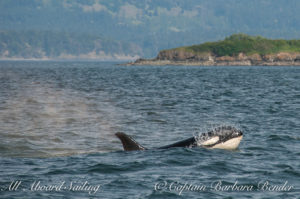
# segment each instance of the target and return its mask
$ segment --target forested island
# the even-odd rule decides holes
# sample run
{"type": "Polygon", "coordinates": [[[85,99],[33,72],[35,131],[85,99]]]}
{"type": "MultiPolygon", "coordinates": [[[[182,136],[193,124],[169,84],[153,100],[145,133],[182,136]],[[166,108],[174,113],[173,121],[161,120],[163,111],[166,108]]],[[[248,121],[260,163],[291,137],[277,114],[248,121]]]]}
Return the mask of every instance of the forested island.
{"type": "Polygon", "coordinates": [[[221,41],[213,42],[207,42],[202,44],[182,47],[160,51],[155,59],[139,59],[127,65],[202,65],[206,66],[215,65],[265,65],[269,66],[278,65],[300,65],[300,40],[288,40],[278,39],[274,40],[265,38],[260,36],[251,36],[244,34],[234,34],[221,41]]]}

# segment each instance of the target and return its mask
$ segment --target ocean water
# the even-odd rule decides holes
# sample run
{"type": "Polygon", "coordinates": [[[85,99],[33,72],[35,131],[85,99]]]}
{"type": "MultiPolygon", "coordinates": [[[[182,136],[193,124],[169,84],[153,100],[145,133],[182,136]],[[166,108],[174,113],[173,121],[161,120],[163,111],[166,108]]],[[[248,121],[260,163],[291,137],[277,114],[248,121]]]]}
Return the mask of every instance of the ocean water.
{"type": "Polygon", "coordinates": [[[0,198],[164,198],[300,198],[300,67],[246,67],[140,66],[122,66],[107,62],[20,62],[0,62],[0,198]],[[231,125],[242,130],[244,137],[238,149],[233,151],[219,150],[210,150],[202,148],[176,148],[163,150],[150,149],[160,146],[182,140],[222,125],[231,125]],[[120,131],[126,133],[151,150],[144,151],[124,152],[121,143],[113,134],[120,131]]]}

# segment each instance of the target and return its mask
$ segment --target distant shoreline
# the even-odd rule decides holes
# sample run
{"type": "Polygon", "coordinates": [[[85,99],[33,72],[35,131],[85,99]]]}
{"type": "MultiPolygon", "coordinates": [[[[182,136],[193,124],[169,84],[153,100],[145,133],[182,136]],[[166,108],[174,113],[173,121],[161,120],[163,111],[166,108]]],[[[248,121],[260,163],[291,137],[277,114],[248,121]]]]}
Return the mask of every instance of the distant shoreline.
{"type": "Polygon", "coordinates": [[[250,61],[194,61],[196,62],[190,61],[181,61],[161,60],[156,60],[145,59],[141,60],[137,60],[134,62],[130,62],[123,65],[132,66],[144,65],[161,66],[167,65],[180,66],[300,66],[300,61],[286,61],[266,62],[268,61],[256,62],[254,63],[250,61]]]}
{"type": "Polygon", "coordinates": [[[40,62],[46,61],[44,62],[51,61],[59,61],[63,62],[64,61],[68,62],[73,61],[79,61],[96,62],[125,62],[125,61],[129,62],[133,60],[129,60],[107,59],[80,59],[82,58],[74,59],[64,59],[46,58],[0,58],[0,62],[11,61],[30,61],[35,62],[42,61],[40,62]]]}

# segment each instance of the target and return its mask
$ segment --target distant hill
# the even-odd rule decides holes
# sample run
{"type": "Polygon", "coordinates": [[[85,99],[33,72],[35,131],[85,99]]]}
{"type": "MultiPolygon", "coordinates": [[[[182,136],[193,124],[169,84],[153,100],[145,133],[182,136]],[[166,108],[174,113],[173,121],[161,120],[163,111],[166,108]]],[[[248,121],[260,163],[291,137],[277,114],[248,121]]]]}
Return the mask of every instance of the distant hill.
{"type": "MultiPolygon", "coordinates": [[[[249,1],[245,0],[149,0],[145,1],[129,0],[49,0],[2,0],[0,3],[0,31],[49,31],[56,34],[60,33],[77,34],[100,36],[119,43],[127,42],[136,46],[138,51],[144,57],[153,57],[160,50],[206,42],[219,40],[234,33],[241,32],[251,35],[261,35],[268,38],[276,38],[291,39],[300,38],[300,0],[253,0],[249,1]]],[[[103,50],[113,48],[114,42],[109,42],[102,45],[103,50]]],[[[45,53],[50,53],[51,50],[44,49],[45,53]]],[[[17,34],[15,40],[18,40],[19,36],[17,34]]],[[[58,54],[53,51],[52,54],[58,54]]],[[[134,51],[132,55],[136,54],[134,51]]]]}
{"type": "Polygon", "coordinates": [[[213,42],[207,42],[202,44],[182,47],[171,49],[163,50],[159,52],[156,58],[152,59],[139,59],[128,65],[300,65],[300,40],[287,40],[279,39],[275,40],[264,38],[260,36],[251,36],[244,34],[234,34],[221,41],[213,42]]]}
{"type": "Polygon", "coordinates": [[[244,34],[235,34],[228,37],[221,41],[213,42],[207,42],[203,44],[177,48],[174,50],[178,50],[190,52],[198,54],[207,53],[218,57],[225,56],[237,56],[240,52],[246,55],[250,55],[257,54],[262,56],[268,54],[272,54],[281,52],[285,52],[294,53],[292,52],[300,53],[300,40],[287,40],[279,39],[275,40],[264,38],[260,36],[251,36],[244,34]]]}
{"type": "Polygon", "coordinates": [[[84,34],[47,31],[0,31],[0,59],[89,59],[112,60],[120,59],[123,60],[133,59],[138,57],[142,54],[142,50],[134,43],[117,41],[89,34],[84,34]]]}

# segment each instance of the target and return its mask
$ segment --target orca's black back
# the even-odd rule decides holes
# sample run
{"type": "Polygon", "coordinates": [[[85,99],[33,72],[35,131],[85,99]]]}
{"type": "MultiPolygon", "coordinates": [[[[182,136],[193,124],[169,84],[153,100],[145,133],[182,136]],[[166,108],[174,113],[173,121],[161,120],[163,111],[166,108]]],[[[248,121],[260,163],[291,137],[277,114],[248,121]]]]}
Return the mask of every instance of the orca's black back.
{"type": "Polygon", "coordinates": [[[175,147],[193,147],[197,146],[197,142],[195,138],[196,137],[193,137],[189,138],[185,140],[177,142],[173,144],[168,145],[161,147],[157,148],[160,149],[165,149],[175,147]]]}

